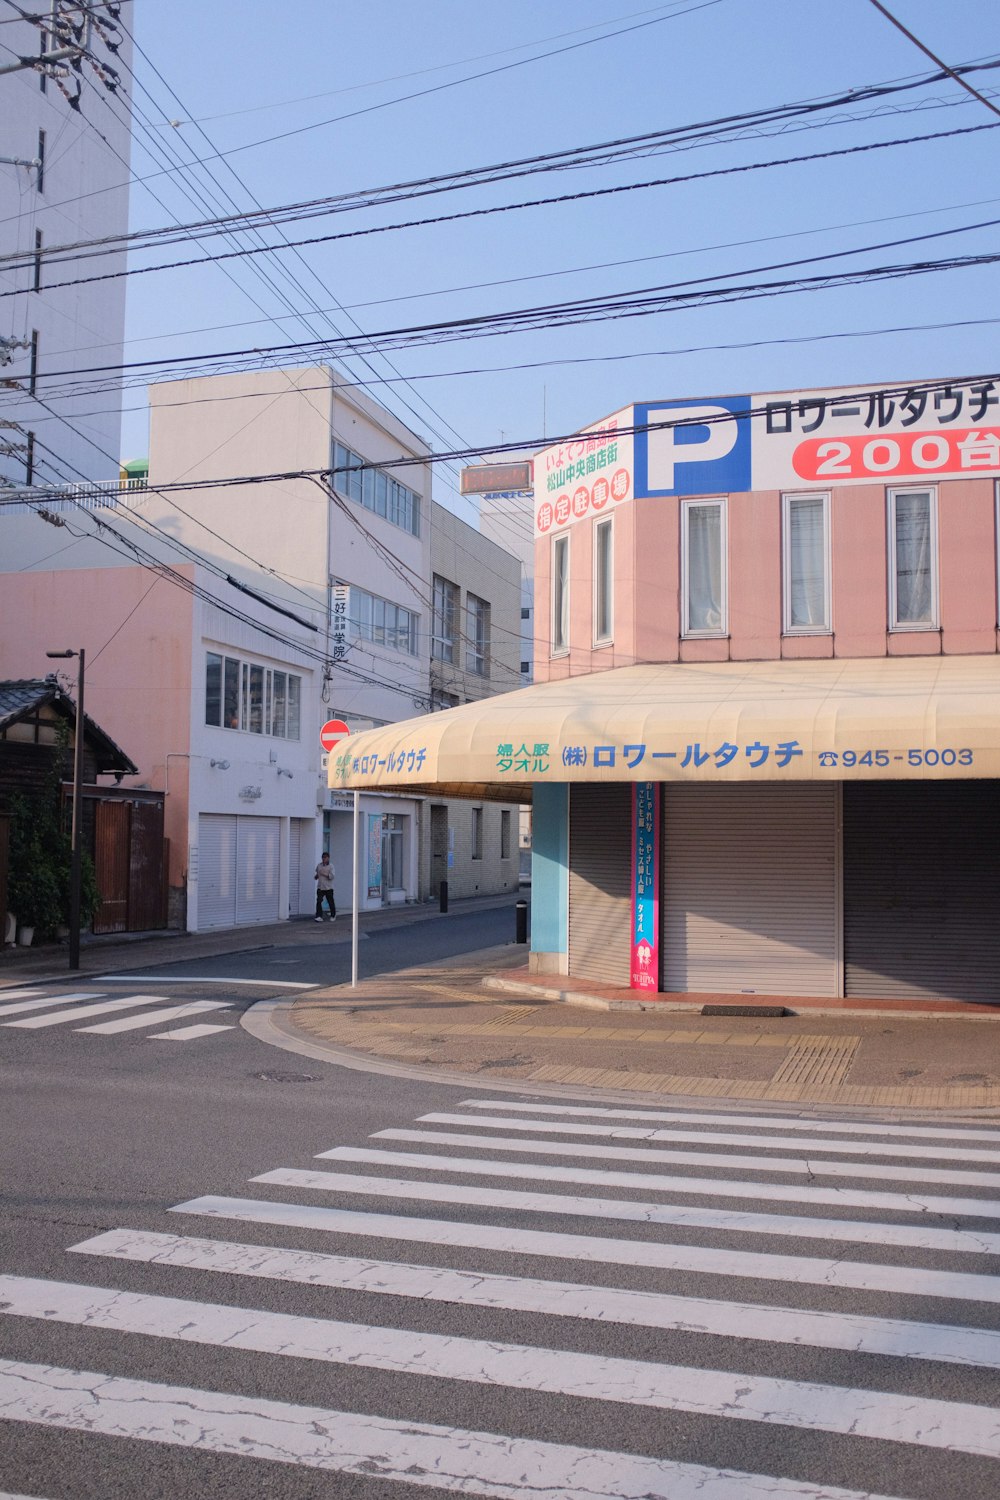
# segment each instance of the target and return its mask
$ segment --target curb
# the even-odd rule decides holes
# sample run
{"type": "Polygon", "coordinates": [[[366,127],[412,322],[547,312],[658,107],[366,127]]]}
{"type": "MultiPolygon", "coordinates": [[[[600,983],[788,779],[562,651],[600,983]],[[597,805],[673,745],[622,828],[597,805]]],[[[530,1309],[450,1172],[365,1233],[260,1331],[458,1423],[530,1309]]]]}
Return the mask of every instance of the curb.
{"type": "MultiPolygon", "coordinates": [[[[751,1107],[748,1101],[721,1100],[701,1095],[667,1095],[634,1090],[627,1091],[496,1078],[481,1080],[474,1075],[368,1057],[341,1046],[305,1038],[289,1019],[296,999],[279,997],[258,1002],[242,1014],[239,1024],[258,1041],[310,1059],[356,1071],[455,1088],[566,1101],[577,1100],[656,1107],[661,1111],[682,1110],[745,1115],[751,1107]]],[[[858,1120],[870,1119],[873,1124],[923,1122],[930,1118],[958,1124],[1000,1120],[1000,1110],[992,1106],[971,1107],[961,1111],[916,1109],[898,1106],[875,1109],[868,1106],[825,1103],[821,1105],[801,1101],[751,1101],[753,1113],[787,1117],[790,1112],[801,1118],[829,1119],[847,1114],[858,1120]]]]}
{"type": "MultiPolygon", "coordinates": [[[[538,998],[578,1008],[612,1012],[655,1012],[661,1015],[702,1014],[706,1003],[717,1003],[714,996],[710,1002],[707,997],[689,1001],[610,997],[546,983],[507,979],[499,975],[486,975],[481,982],[484,989],[515,994],[523,999],[538,998]]],[[[865,1019],[930,1020],[940,1019],[961,1020],[976,1023],[1000,1023],[1000,1005],[981,1013],[940,1009],[904,1010],[905,1001],[896,1008],[885,1008],[876,1005],[854,1006],[848,1004],[826,1005],[820,1000],[814,1005],[797,1004],[780,998],[775,1003],[783,1003],[787,1017],[807,1018],[818,1016],[865,1019]]],[[[754,1006],[734,995],[733,1004],[741,1004],[747,1012],[754,1006]]]]}

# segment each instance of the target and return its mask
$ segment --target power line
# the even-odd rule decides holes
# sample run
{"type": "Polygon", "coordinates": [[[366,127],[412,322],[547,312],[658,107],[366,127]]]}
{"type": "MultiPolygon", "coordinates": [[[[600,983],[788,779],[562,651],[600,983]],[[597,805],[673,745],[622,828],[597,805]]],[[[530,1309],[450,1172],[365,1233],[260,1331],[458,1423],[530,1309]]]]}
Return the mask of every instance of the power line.
{"type": "Polygon", "coordinates": [[[899,31],[925,55],[974,98],[1000,118],[1000,109],[973,87],[954,69],[940,58],[927,46],[878,0],[870,0],[874,7],[899,31]]]}
{"type": "MultiPolygon", "coordinates": [[[[286,241],[286,248],[293,248],[367,237],[413,228],[419,228],[541,207],[577,202],[711,178],[731,176],[785,166],[858,155],[897,147],[960,137],[1000,128],[999,123],[961,127],[925,135],[839,148],[827,151],[709,170],[697,173],[586,190],[505,204],[498,204],[420,219],[403,221],[286,241]]],[[[274,251],[274,246],[245,246],[240,249],[141,267],[135,267],[52,283],[52,290],[191,266],[205,263],[247,258],[274,251]]],[[[22,294],[6,290],[0,298],[22,294]]]]}

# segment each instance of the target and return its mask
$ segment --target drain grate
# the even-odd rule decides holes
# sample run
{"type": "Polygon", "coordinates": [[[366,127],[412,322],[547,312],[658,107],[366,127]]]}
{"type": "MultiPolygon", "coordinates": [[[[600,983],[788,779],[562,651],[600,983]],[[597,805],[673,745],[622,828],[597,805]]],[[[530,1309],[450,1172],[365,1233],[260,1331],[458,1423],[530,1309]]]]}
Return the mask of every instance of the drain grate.
{"type": "Polygon", "coordinates": [[[320,1075],[309,1075],[297,1073],[274,1071],[253,1072],[247,1076],[256,1080],[269,1082],[284,1083],[305,1083],[320,1081],[320,1075]]]}

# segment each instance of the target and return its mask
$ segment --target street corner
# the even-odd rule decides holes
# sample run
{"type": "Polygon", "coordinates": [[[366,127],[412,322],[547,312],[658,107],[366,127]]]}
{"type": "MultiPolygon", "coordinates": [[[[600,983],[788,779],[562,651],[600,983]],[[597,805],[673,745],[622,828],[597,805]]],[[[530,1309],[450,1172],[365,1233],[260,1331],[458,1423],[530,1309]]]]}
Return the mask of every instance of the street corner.
{"type": "Polygon", "coordinates": [[[407,984],[370,980],[353,990],[347,985],[305,995],[281,1008],[284,1033],[339,1057],[350,1053],[374,1063],[552,1087],[821,1108],[987,1112],[1000,1110],[1000,1062],[993,1047],[983,1048],[983,1026],[965,1018],[915,1019],[858,1016],[710,1017],[676,1014],[574,1012],[547,998],[486,990],[476,981],[481,967],[464,963],[447,973],[440,969],[410,972],[407,984]]]}

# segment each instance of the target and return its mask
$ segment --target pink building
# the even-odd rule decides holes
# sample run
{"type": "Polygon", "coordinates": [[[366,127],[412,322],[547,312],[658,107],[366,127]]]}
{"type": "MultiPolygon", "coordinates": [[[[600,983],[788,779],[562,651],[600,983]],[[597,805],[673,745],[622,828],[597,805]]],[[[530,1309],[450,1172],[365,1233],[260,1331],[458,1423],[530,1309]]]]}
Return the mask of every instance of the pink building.
{"type": "MultiPolygon", "coordinates": [[[[1000,393],[992,382],[937,380],[888,387],[665,401],[629,406],[535,456],[535,686],[408,727],[418,763],[412,774],[389,756],[393,785],[447,786],[452,794],[533,798],[532,963],[537,972],[568,973],[645,991],[803,996],[943,996],[1000,1004],[1000,680],[997,524],[1000,477],[1000,393]]],[[[387,781],[378,733],[361,737],[336,778],[342,787],[387,781]]]]}

